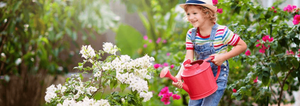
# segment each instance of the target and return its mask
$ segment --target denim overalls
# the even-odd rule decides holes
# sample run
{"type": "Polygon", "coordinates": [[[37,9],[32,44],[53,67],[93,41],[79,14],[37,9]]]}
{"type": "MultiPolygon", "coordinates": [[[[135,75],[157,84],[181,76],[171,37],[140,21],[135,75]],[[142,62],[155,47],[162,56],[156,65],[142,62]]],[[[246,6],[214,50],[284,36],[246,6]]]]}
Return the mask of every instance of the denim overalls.
{"type": "MultiPolygon", "coordinates": [[[[189,102],[189,106],[217,106],[223,95],[226,87],[227,86],[227,82],[229,71],[228,61],[226,60],[221,66],[220,74],[217,80],[218,90],[211,95],[205,98],[197,100],[190,100],[189,102]]],[[[194,48],[194,54],[198,61],[199,59],[203,60],[207,58],[212,54],[216,53],[213,42],[215,38],[215,36],[218,26],[218,24],[215,24],[212,29],[209,40],[208,42],[202,45],[198,45],[195,43],[196,33],[197,28],[192,29],[191,41],[193,42],[194,48]]],[[[218,66],[217,66],[211,62],[210,62],[214,76],[216,76],[217,72],[218,66]]]]}

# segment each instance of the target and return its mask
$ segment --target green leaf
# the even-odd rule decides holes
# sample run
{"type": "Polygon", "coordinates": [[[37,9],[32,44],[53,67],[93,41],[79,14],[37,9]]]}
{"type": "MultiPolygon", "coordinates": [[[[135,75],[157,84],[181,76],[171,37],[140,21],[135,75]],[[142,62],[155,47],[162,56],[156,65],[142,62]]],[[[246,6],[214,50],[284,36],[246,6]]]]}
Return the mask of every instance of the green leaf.
{"type": "Polygon", "coordinates": [[[122,54],[126,54],[132,57],[134,56],[134,55],[141,46],[142,48],[142,41],[141,43],[142,39],[143,41],[142,34],[139,32],[134,28],[128,25],[122,24],[121,24],[118,29],[116,36],[116,45],[122,50],[121,53],[122,54]]]}
{"type": "Polygon", "coordinates": [[[292,58],[291,62],[293,65],[295,69],[296,67],[296,70],[299,66],[299,63],[296,58],[292,58]]]}
{"type": "Polygon", "coordinates": [[[18,1],[18,2],[14,4],[13,11],[12,13],[15,13],[16,10],[19,9],[19,8],[22,3],[22,1],[18,1]]]}
{"type": "Polygon", "coordinates": [[[262,79],[263,84],[266,86],[268,86],[270,79],[270,77],[263,76],[262,79]]]}
{"type": "Polygon", "coordinates": [[[287,90],[289,85],[288,84],[284,84],[283,90],[287,91],[285,90],[287,90]]]}
{"type": "Polygon", "coordinates": [[[110,87],[111,89],[116,87],[117,83],[117,80],[110,80],[110,87]]]}
{"type": "Polygon", "coordinates": [[[276,73],[275,74],[281,71],[281,65],[276,63],[271,63],[270,65],[272,70],[276,73]]]}
{"type": "Polygon", "coordinates": [[[127,86],[126,84],[120,84],[121,91],[123,92],[127,86]]]}

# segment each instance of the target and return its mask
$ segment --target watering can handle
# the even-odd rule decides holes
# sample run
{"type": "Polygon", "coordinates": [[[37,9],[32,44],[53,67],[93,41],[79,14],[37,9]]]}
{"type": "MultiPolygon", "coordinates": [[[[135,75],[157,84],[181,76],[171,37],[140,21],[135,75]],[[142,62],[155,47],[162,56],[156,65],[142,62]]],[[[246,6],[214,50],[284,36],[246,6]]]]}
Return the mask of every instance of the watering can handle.
{"type": "MultiPolygon", "coordinates": [[[[217,74],[215,78],[215,80],[217,80],[219,76],[221,67],[219,65],[218,68],[217,74]]],[[[213,60],[215,57],[214,56],[210,56],[203,61],[206,61],[213,60]]]]}
{"type": "Polygon", "coordinates": [[[218,71],[216,76],[215,79],[216,81],[218,79],[220,72],[221,66],[218,66],[218,71]]]}
{"type": "Polygon", "coordinates": [[[190,65],[191,61],[190,59],[186,59],[188,60],[184,61],[183,65],[185,68],[190,66],[187,65],[190,65]]]}

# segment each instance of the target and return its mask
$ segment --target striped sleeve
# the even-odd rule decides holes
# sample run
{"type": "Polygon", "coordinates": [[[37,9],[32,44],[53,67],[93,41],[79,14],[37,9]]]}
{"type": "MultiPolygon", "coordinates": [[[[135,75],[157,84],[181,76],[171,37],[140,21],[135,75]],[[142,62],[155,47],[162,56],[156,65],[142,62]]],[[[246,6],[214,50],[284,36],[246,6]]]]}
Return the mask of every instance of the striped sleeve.
{"type": "Polygon", "coordinates": [[[194,50],[192,40],[191,42],[191,37],[192,29],[191,29],[187,32],[186,37],[186,50],[194,50]]]}
{"type": "Polygon", "coordinates": [[[240,39],[239,35],[238,35],[234,33],[229,29],[228,28],[227,26],[224,31],[223,40],[223,44],[228,44],[229,45],[236,46],[240,39]]]}

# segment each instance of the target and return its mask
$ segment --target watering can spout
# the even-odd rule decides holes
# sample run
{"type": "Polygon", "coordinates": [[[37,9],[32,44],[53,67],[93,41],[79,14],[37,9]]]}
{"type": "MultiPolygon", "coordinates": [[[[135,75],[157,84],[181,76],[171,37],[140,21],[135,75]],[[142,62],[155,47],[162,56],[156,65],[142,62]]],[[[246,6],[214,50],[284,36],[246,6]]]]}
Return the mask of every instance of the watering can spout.
{"type": "MultiPolygon", "coordinates": [[[[165,67],[161,72],[160,74],[160,78],[162,78],[166,77],[174,81],[175,82],[179,81],[175,78],[175,77],[171,75],[169,71],[169,67],[165,67]]],[[[182,88],[187,92],[189,92],[189,90],[188,86],[184,83],[183,82],[183,87],[182,88]]]]}

